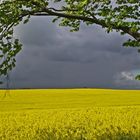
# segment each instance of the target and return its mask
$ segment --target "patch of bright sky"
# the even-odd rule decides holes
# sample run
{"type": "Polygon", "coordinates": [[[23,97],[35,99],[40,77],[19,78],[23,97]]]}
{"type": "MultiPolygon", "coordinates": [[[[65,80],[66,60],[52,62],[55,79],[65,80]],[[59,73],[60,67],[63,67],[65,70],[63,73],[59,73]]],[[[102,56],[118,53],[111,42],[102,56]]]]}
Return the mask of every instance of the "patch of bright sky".
{"type": "Polygon", "coordinates": [[[136,70],[133,70],[131,71],[134,76],[138,75],[139,73],[140,75],[140,69],[136,70]]]}

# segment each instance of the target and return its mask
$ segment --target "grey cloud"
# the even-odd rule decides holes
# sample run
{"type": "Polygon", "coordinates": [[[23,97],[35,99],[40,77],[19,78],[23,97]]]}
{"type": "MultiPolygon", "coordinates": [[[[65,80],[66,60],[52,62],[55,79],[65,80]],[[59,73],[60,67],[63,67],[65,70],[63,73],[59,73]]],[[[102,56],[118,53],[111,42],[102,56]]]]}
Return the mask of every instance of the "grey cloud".
{"type": "Polygon", "coordinates": [[[50,19],[42,18],[32,18],[31,22],[27,25],[20,25],[16,30],[16,36],[21,39],[24,45],[22,52],[18,55],[17,60],[17,66],[11,74],[11,87],[16,88],[37,88],[60,87],[88,87],[111,88],[129,88],[127,87],[136,88],[139,86],[137,82],[133,81],[129,82],[125,80],[120,80],[119,74],[123,71],[130,71],[133,69],[138,69],[140,64],[140,57],[135,48],[126,48],[122,47],[123,41],[127,39],[127,36],[124,37],[114,32],[110,34],[105,33],[103,28],[102,29],[97,26],[91,26],[87,27],[82,24],[80,31],[75,33],[70,33],[67,28],[62,27],[58,27],[58,25],[50,23],[50,19]]]}
{"type": "Polygon", "coordinates": [[[47,19],[41,18],[33,17],[31,18],[29,23],[24,25],[22,24],[20,24],[20,25],[16,27],[15,31],[15,33],[16,31],[15,36],[18,37],[25,46],[28,45],[34,46],[32,45],[38,46],[36,45],[40,46],[47,45],[49,43],[54,43],[52,42],[51,41],[53,36],[53,34],[55,39],[56,28],[55,24],[47,24],[52,21],[48,18],[47,19]]]}

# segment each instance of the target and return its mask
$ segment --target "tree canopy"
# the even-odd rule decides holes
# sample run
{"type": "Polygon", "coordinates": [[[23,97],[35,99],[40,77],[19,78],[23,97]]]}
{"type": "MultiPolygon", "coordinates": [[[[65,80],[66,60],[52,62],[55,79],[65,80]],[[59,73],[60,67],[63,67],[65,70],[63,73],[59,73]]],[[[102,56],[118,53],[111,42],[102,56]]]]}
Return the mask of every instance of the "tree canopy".
{"type": "Polygon", "coordinates": [[[82,22],[88,25],[95,24],[100,26],[106,30],[109,33],[113,31],[119,32],[122,36],[126,34],[129,35],[129,39],[124,42],[123,45],[129,47],[127,46],[134,47],[140,47],[140,4],[139,0],[1,0],[0,5],[0,60],[1,58],[0,67],[0,75],[5,75],[11,70],[15,67],[16,60],[15,57],[21,49],[22,45],[19,40],[14,37],[14,27],[18,25],[18,24],[22,22],[25,24],[29,21],[31,16],[54,16],[53,22],[58,20],[61,26],[66,26],[71,27],[71,31],[78,31],[82,22]]]}

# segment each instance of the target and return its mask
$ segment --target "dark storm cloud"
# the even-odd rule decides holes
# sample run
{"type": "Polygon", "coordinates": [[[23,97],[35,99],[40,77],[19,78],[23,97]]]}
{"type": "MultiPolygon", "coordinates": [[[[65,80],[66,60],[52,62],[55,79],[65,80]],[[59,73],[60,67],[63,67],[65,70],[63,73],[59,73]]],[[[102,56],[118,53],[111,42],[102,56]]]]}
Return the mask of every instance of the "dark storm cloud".
{"type": "MultiPolygon", "coordinates": [[[[39,21],[38,18],[34,17],[32,17],[30,22],[29,23],[24,25],[22,24],[17,27],[16,30],[19,30],[16,32],[16,36],[22,41],[25,46],[28,45],[35,46],[33,45],[38,46],[43,46],[49,44],[47,43],[52,43],[51,41],[53,36],[51,35],[55,35],[56,31],[56,26],[51,26],[54,24],[48,24],[51,20],[49,18],[46,20],[43,19],[43,17],[39,18],[39,21]]],[[[55,36],[54,37],[55,39],[55,36]]]]}
{"type": "Polygon", "coordinates": [[[122,47],[123,41],[128,38],[120,35],[114,32],[110,34],[105,33],[103,29],[97,26],[91,26],[87,27],[82,24],[80,31],[75,33],[70,33],[67,28],[62,27],[58,27],[57,24],[52,24],[49,18],[32,18],[30,23],[27,25],[20,25],[16,30],[16,35],[21,41],[24,45],[22,52],[18,55],[17,60],[17,65],[16,69],[12,72],[11,77],[11,87],[30,88],[36,88],[59,87],[89,87],[112,88],[130,88],[128,87],[134,88],[138,87],[139,83],[134,80],[129,79],[125,80],[122,77],[122,72],[130,72],[134,69],[138,69],[140,64],[140,57],[135,48],[126,48],[122,47]]]}

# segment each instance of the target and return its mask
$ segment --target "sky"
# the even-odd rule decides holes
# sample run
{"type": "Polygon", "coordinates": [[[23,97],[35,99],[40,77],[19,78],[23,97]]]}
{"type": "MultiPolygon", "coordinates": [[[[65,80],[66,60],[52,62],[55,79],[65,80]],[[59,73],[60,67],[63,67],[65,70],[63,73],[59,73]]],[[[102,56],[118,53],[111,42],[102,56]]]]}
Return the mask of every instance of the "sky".
{"type": "MultiPolygon", "coordinates": [[[[73,33],[69,32],[69,28],[63,27],[59,27],[58,23],[52,23],[51,18],[47,17],[32,17],[29,23],[25,25],[20,25],[15,28],[15,36],[20,39],[23,45],[22,51],[18,55],[16,59],[17,60],[16,67],[10,74],[10,88],[77,88],[81,87],[98,88],[105,88],[128,89],[140,89],[140,81],[135,81],[135,75],[140,72],[140,54],[138,53],[136,48],[126,48],[122,46],[123,42],[128,39],[128,36],[122,36],[118,33],[115,32],[108,34],[99,26],[95,25],[87,26],[82,24],[79,31],[73,33]]],[[[4,87],[5,85],[1,86],[4,87]]]]}

